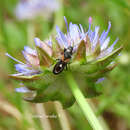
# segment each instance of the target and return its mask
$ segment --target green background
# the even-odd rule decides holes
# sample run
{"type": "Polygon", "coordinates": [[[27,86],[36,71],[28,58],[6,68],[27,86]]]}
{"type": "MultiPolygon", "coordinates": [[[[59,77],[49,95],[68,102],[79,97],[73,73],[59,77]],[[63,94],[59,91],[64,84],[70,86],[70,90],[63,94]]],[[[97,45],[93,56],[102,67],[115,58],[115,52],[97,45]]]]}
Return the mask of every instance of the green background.
{"type": "MultiPolygon", "coordinates": [[[[112,25],[109,35],[111,38],[111,43],[119,36],[119,40],[116,46],[124,45],[124,48],[121,54],[118,58],[119,65],[108,75],[106,80],[102,83],[104,94],[91,100],[96,107],[95,112],[99,116],[106,122],[106,126],[110,128],[110,130],[130,130],[130,65],[130,2],[129,0],[70,0],[62,1],[61,4],[62,5],[61,9],[53,14],[51,19],[47,19],[39,17],[33,20],[23,21],[18,21],[14,14],[14,10],[18,1],[16,0],[0,0],[0,130],[27,130],[32,128],[38,130],[42,130],[43,128],[40,118],[34,118],[37,114],[36,109],[36,105],[31,103],[25,102],[22,98],[21,94],[15,93],[14,88],[19,86],[19,84],[13,81],[8,78],[8,73],[14,73],[15,71],[14,64],[16,63],[4,55],[7,52],[19,59],[23,60],[21,52],[25,45],[29,44],[30,46],[34,47],[34,43],[33,38],[38,37],[42,40],[46,39],[52,34],[56,34],[55,29],[55,24],[61,27],[63,31],[66,31],[65,25],[63,19],[65,15],[69,22],[73,21],[71,22],[78,24],[82,24],[85,29],[88,30],[88,19],[90,15],[93,19],[93,25],[100,25],[100,33],[105,29],[107,29],[108,21],[111,21],[112,25]]],[[[83,114],[76,103],[73,106],[65,110],[68,121],[70,126],[72,130],[91,130],[91,129],[83,114]]],[[[56,115],[56,118],[48,118],[52,129],[61,130],[61,126],[58,117],[58,113],[55,108],[55,106],[52,102],[44,103],[44,105],[47,115],[56,115]]]]}

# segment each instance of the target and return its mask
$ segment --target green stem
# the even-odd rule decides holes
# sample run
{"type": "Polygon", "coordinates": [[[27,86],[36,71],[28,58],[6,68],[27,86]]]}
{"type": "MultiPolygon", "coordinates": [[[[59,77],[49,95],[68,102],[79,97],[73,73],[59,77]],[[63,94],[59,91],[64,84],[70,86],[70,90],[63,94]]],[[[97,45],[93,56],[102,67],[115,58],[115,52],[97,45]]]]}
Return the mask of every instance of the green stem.
{"type": "Polygon", "coordinates": [[[94,113],[91,108],[90,106],[87,102],[85,98],[79,88],[72,75],[69,71],[67,74],[66,72],[66,79],[71,90],[77,102],[85,115],[86,118],[90,124],[93,129],[94,130],[103,130],[103,129],[94,113]]]}

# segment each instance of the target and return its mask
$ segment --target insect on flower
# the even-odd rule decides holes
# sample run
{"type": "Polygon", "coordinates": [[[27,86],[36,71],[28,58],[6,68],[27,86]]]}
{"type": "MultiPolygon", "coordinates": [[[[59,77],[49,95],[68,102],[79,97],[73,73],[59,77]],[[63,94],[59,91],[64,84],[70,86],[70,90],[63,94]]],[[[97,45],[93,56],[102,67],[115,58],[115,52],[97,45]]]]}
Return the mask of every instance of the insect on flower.
{"type": "Polygon", "coordinates": [[[42,41],[38,38],[34,38],[36,49],[32,49],[26,45],[22,53],[25,59],[25,62],[22,62],[16,59],[7,53],[5,54],[12,59],[18,63],[15,64],[16,72],[15,74],[10,74],[9,77],[21,82],[20,87],[16,89],[16,92],[24,93],[24,99],[30,102],[39,103],[58,100],[62,103],[64,108],[66,108],[70,106],[74,103],[75,99],[72,93],[69,89],[68,83],[66,81],[66,76],[62,74],[69,64],[72,70],[70,70],[76,81],[80,86],[79,86],[86,98],[96,97],[102,93],[100,88],[97,89],[97,84],[104,80],[105,76],[116,67],[117,63],[116,63],[115,59],[120,53],[124,46],[115,47],[118,40],[118,37],[111,45],[110,42],[109,32],[111,27],[111,22],[108,22],[108,28],[101,33],[101,36],[99,33],[99,26],[95,26],[95,30],[92,30],[92,19],[90,16],[88,21],[89,23],[89,27],[87,31],[85,31],[81,24],[78,25],[71,22],[68,24],[67,20],[64,16],[67,31],[64,34],[57,25],[56,27],[56,35],[48,40],[42,41]],[[55,62],[56,58],[59,61],[55,62]]]}
{"type": "Polygon", "coordinates": [[[64,48],[64,50],[63,55],[61,59],[58,59],[58,61],[54,67],[53,72],[53,73],[57,75],[58,74],[60,73],[64,70],[65,66],[67,70],[67,65],[71,58],[73,53],[73,47],[71,46],[67,47],[69,48],[64,48]]]}

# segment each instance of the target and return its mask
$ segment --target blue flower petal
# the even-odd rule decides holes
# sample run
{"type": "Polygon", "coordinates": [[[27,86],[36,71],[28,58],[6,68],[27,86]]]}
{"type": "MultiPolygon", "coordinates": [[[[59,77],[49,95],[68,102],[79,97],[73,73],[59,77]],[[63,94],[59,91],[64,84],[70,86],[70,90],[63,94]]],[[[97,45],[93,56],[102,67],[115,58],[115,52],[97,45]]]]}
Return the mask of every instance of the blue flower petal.
{"type": "Polygon", "coordinates": [[[108,25],[108,29],[107,30],[103,35],[101,40],[100,41],[101,45],[102,45],[108,35],[109,32],[111,27],[111,22],[109,21],[108,25]]]}
{"type": "Polygon", "coordinates": [[[38,38],[34,38],[35,45],[39,47],[41,46],[40,39],[38,38]]]}
{"type": "Polygon", "coordinates": [[[93,45],[92,43],[92,49],[95,49],[96,45],[98,41],[99,36],[98,35],[99,30],[99,26],[97,26],[95,27],[94,36],[92,41],[93,45]]]}
{"type": "Polygon", "coordinates": [[[113,50],[115,45],[119,39],[118,37],[114,42],[107,50],[107,54],[111,53],[113,50]]]}
{"type": "Polygon", "coordinates": [[[26,65],[24,63],[11,56],[10,54],[6,53],[4,54],[9,57],[15,61],[21,64],[26,65]]]}
{"type": "Polygon", "coordinates": [[[64,20],[66,25],[67,31],[68,32],[69,32],[68,25],[68,23],[66,17],[64,15],[64,20]]]}
{"type": "Polygon", "coordinates": [[[97,84],[103,81],[104,79],[105,81],[105,77],[101,77],[103,78],[99,78],[96,82],[96,84],[97,84]]]}
{"type": "Polygon", "coordinates": [[[110,37],[108,37],[101,46],[101,51],[106,49],[109,43],[110,39],[110,37]]]}
{"type": "Polygon", "coordinates": [[[27,46],[24,46],[24,51],[30,54],[35,55],[36,55],[36,50],[34,50],[27,46]]]}
{"type": "Polygon", "coordinates": [[[86,35],[85,34],[84,30],[81,24],[79,24],[82,36],[86,35]]]}
{"type": "Polygon", "coordinates": [[[68,43],[66,37],[65,36],[61,31],[58,26],[56,26],[56,30],[58,34],[58,36],[63,45],[67,48],[68,47],[68,43]]]}
{"type": "Polygon", "coordinates": [[[19,64],[15,64],[15,67],[17,71],[21,73],[24,72],[29,72],[30,71],[27,67],[27,65],[19,64]]]}
{"type": "Polygon", "coordinates": [[[24,93],[33,92],[30,90],[26,87],[21,87],[19,88],[15,88],[16,93],[17,92],[24,93]]]}

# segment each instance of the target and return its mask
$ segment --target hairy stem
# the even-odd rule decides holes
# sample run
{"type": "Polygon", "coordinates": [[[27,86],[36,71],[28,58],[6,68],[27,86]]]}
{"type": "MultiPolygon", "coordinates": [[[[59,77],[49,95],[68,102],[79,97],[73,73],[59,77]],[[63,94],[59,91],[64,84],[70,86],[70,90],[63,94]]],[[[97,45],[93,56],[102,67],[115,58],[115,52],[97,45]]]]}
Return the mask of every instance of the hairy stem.
{"type": "Polygon", "coordinates": [[[90,106],[87,102],[84,96],[80,90],[71,73],[69,72],[67,73],[66,74],[66,79],[71,90],[76,100],[83,112],[86,118],[90,124],[93,129],[94,130],[103,130],[103,129],[94,113],[90,106]]]}

